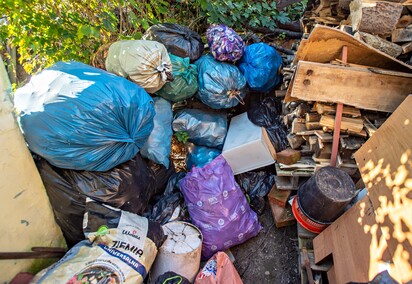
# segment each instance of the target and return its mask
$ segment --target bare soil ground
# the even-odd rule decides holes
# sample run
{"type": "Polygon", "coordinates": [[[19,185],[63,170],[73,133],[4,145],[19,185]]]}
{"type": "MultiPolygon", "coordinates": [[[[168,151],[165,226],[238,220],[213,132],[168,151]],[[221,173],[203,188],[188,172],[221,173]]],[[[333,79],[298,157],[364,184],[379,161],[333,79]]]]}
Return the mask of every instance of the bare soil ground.
{"type": "Polygon", "coordinates": [[[265,211],[259,218],[263,228],[258,236],[241,245],[232,248],[231,251],[235,258],[235,266],[245,284],[273,283],[274,284],[291,283],[295,284],[300,283],[300,275],[298,267],[298,247],[297,230],[296,225],[280,228],[276,228],[268,202],[266,201],[265,211]]]}

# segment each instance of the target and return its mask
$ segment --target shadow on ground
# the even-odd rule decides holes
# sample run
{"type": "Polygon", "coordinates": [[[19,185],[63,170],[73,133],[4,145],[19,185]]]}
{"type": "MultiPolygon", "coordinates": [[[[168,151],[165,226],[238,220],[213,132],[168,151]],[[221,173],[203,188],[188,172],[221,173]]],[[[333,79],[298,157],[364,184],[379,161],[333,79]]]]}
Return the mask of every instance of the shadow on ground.
{"type": "Polygon", "coordinates": [[[263,228],[258,236],[241,245],[232,248],[231,250],[236,260],[235,265],[241,277],[245,284],[271,283],[271,284],[294,283],[300,283],[300,276],[298,268],[298,242],[296,225],[280,228],[276,228],[268,202],[266,201],[265,211],[259,218],[263,228]]]}

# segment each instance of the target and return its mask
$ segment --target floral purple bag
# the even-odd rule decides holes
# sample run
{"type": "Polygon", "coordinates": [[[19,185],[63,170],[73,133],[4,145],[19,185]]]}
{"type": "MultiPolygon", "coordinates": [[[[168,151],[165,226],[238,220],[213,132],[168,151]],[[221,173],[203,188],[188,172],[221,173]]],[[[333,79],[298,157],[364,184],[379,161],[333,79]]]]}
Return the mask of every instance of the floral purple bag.
{"type": "Polygon", "coordinates": [[[206,32],[206,36],[210,51],[214,58],[219,61],[226,61],[235,62],[240,59],[243,55],[245,47],[245,44],[241,37],[232,29],[223,24],[219,24],[217,25],[212,25],[208,28],[206,32]]]}
{"type": "Polygon", "coordinates": [[[257,215],[250,207],[244,195],[235,180],[231,169],[222,154],[202,168],[195,167],[180,181],[180,188],[183,194],[191,218],[194,225],[200,229],[203,235],[202,256],[203,259],[209,259],[215,252],[225,250],[233,246],[240,244],[257,235],[262,228],[258,220],[257,215]]]}

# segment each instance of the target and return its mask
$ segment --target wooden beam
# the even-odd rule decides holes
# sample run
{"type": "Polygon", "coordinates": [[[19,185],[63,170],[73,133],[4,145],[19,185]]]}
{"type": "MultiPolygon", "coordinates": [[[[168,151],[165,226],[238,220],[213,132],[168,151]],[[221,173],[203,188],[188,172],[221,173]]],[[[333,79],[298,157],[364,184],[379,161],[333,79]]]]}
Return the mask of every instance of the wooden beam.
{"type": "Polygon", "coordinates": [[[388,112],[393,112],[399,105],[412,91],[412,78],[397,76],[386,74],[378,74],[365,68],[353,67],[348,67],[302,61],[300,61],[296,72],[291,96],[302,100],[341,103],[364,109],[374,110],[388,112]]]}

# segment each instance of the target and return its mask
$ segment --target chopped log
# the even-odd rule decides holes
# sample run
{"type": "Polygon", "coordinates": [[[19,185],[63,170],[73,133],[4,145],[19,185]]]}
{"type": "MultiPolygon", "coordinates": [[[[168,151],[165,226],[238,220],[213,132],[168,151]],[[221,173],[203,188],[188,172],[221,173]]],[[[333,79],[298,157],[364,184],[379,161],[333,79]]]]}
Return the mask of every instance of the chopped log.
{"type": "MultiPolygon", "coordinates": [[[[342,117],[341,124],[341,131],[350,131],[355,133],[359,133],[362,131],[363,127],[363,120],[359,118],[352,118],[342,117]]],[[[334,116],[326,115],[322,115],[320,122],[321,125],[333,130],[335,125],[335,118],[334,116]]]]}
{"type": "Polygon", "coordinates": [[[363,41],[373,47],[391,56],[396,58],[397,57],[402,53],[402,47],[396,44],[381,38],[381,37],[362,32],[358,32],[353,36],[356,38],[363,41]]]}
{"type": "Polygon", "coordinates": [[[411,42],[403,44],[401,47],[402,49],[402,54],[404,54],[408,53],[412,51],[412,40],[411,42]]]}
{"type": "Polygon", "coordinates": [[[311,111],[311,106],[305,102],[301,102],[296,108],[295,112],[298,117],[304,117],[306,114],[307,113],[311,111]]]}
{"type": "Polygon", "coordinates": [[[392,42],[407,42],[412,41],[412,28],[405,28],[403,29],[395,29],[392,33],[392,42]]]}
{"type": "Polygon", "coordinates": [[[350,3],[350,7],[352,26],[355,31],[361,31],[377,35],[389,35],[395,29],[402,12],[403,7],[402,4],[396,3],[386,2],[380,1],[372,2],[368,2],[365,0],[354,0],[350,3]]]}
{"type": "MultiPolygon", "coordinates": [[[[332,114],[336,113],[336,105],[328,105],[323,103],[317,102],[314,105],[313,110],[317,112],[319,114],[332,114]]],[[[346,104],[343,108],[343,110],[342,114],[345,115],[353,117],[359,117],[362,115],[361,114],[360,110],[354,107],[346,106],[346,104]]]]}
{"type": "Polygon", "coordinates": [[[322,127],[319,122],[306,122],[305,125],[306,125],[306,129],[309,130],[317,130],[322,129],[322,127]]]}
{"type": "Polygon", "coordinates": [[[297,149],[301,146],[304,141],[304,139],[302,137],[291,133],[287,135],[287,139],[291,148],[293,149],[297,149]]]}
{"type": "Polygon", "coordinates": [[[333,137],[330,133],[326,133],[322,131],[317,131],[316,130],[315,135],[318,136],[319,140],[321,140],[323,142],[331,142],[333,141],[333,137]]]}
{"type": "Polygon", "coordinates": [[[396,26],[396,28],[406,28],[408,26],[412,24],[412,15],[403,15],[399,20],[396,26]]]}
{"type": "Polygon", "coordinates": [[[292,126],[291,133],[295,134],[299,132],[306,131],[305,119],[304,121],[304,119],[296,118],[295,118],[292,123],[292,126]]]}
{"type": "Polygon", "coordinates": [[[309,136],[309,146],[311,151],[315,151],[315,145],[319,144],[318,143],[318,137],[315,135],[311,136],[309,136]]]}
{"type": "Polygon", "coordinates": [[[319,113],[311,112],[307,112],[305,116],[306,122],[319,122],[320,118],[320,117],[319,113]]]}

